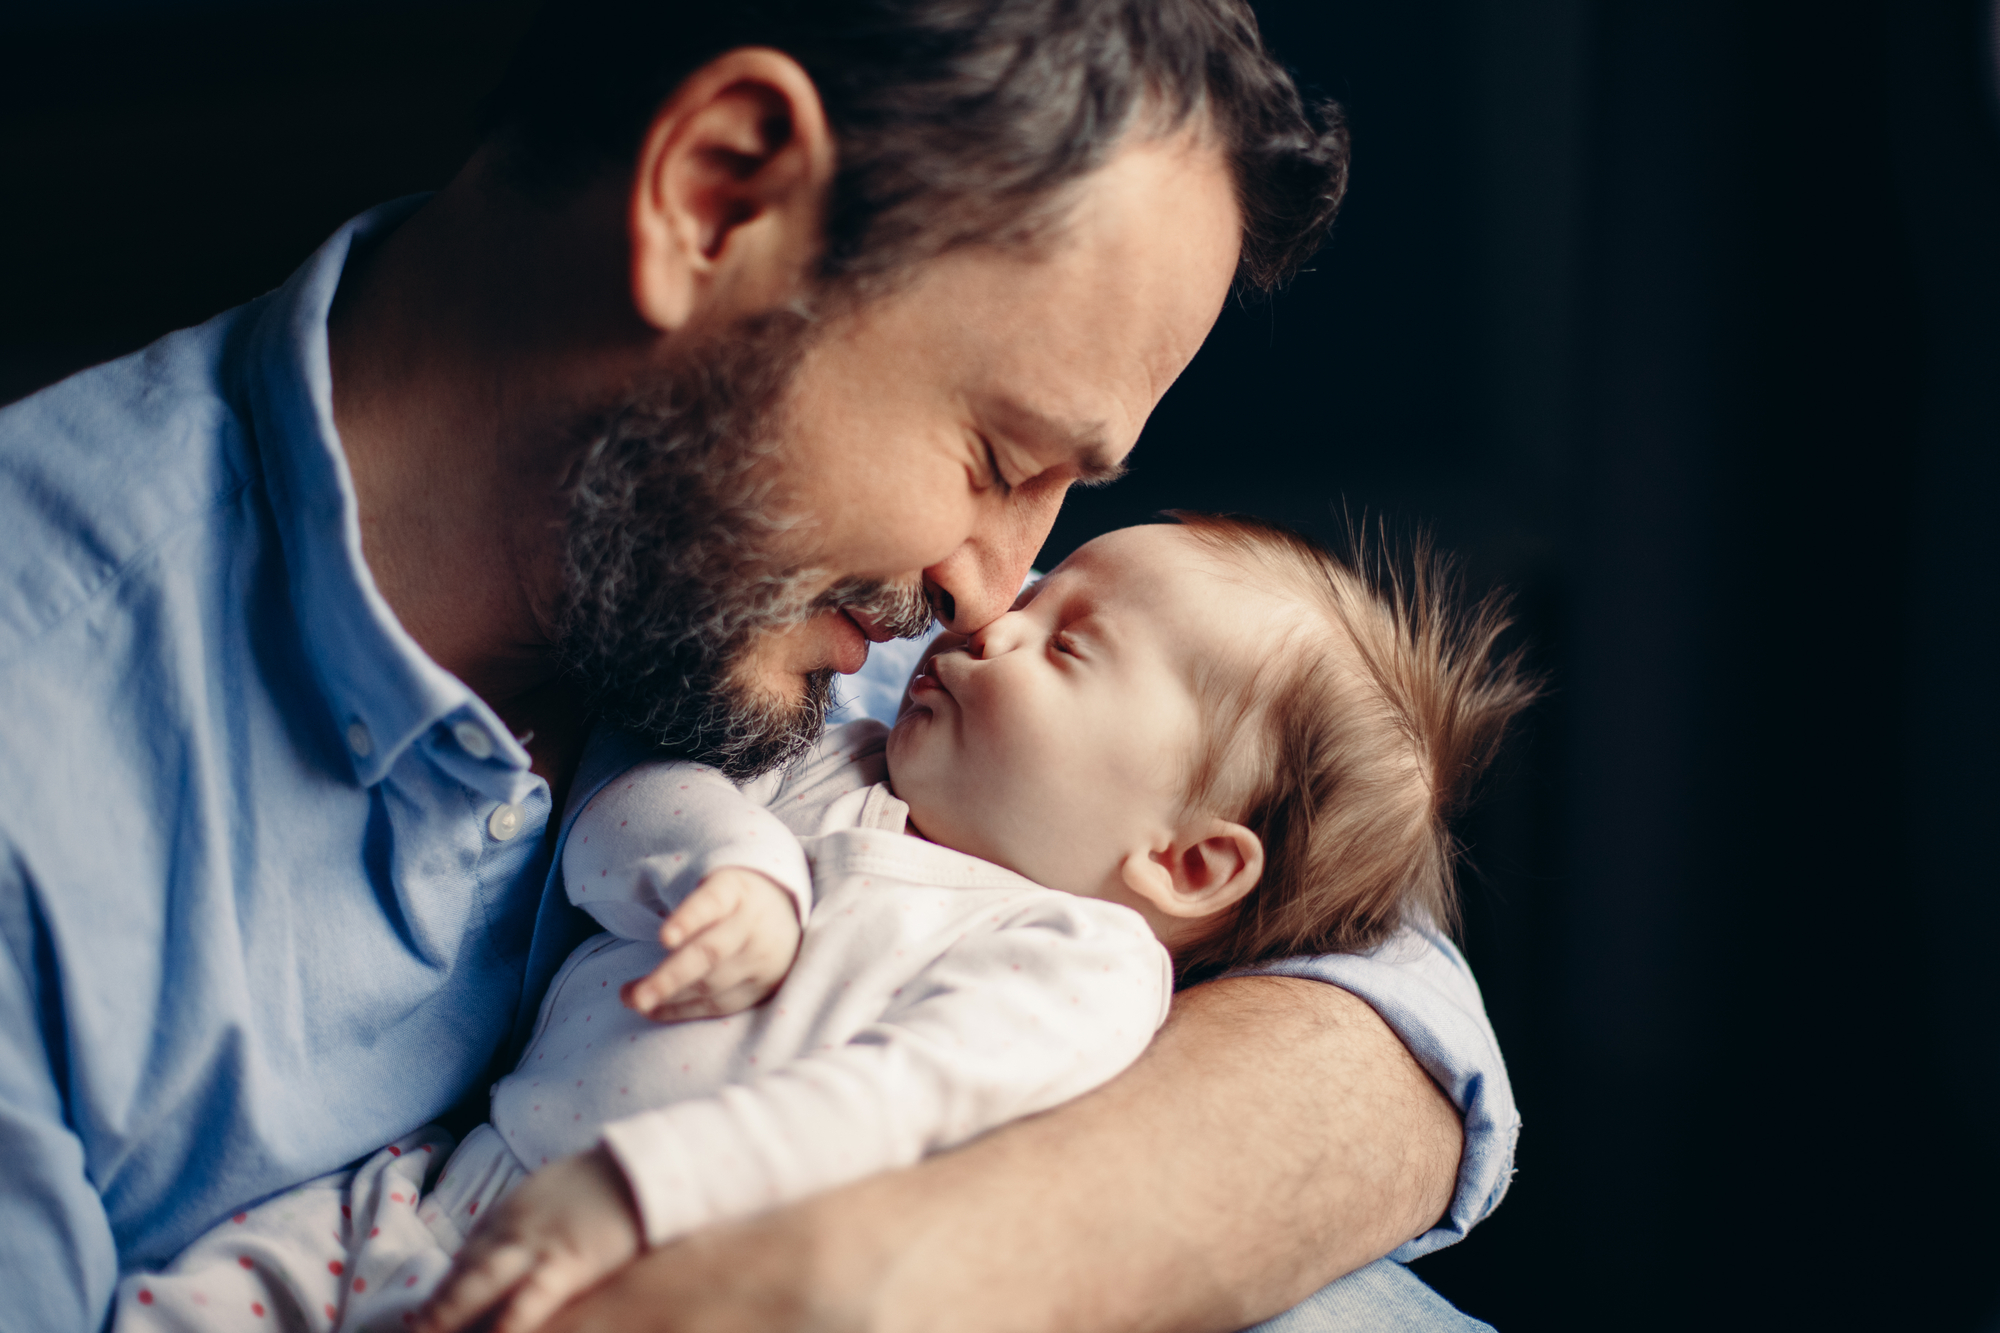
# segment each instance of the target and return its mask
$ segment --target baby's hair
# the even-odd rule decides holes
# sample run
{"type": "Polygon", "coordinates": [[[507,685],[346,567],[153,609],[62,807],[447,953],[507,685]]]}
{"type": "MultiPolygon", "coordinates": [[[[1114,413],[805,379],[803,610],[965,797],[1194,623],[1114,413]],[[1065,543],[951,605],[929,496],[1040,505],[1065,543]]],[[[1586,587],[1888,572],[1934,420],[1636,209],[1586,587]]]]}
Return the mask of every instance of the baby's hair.
{"type": "Polygon", "coordinates": [[[1300,615],[1279,642],[1263,646],[1249,672],[1218,667],[1196,682],[1211,720],[1190,777],[1188,805],[1243,823],[1262,839],[1265,855],[1263,878],[1216,931],[1178,951],[1177,969],[1183,985],[1234,968],[1291,955],[1369,951],[1407,922],[1447,931],[1456,927],[1455,867],[1461,850],[1449,827],[1499,746],[1508,722],[1535,698],[1541,685],[1523,669],[1521,651],[1497,656],[1497,641],[1511,623],[1505,598],[1496,594],[1463,606],[1451,566],[1420,539],[1400,562],[1385,541],[1351,527],[1346,558],[1280,525],[1245,516],[1168,512],[1190,535],[1257,585],[1299,605],[1300,615]]]}

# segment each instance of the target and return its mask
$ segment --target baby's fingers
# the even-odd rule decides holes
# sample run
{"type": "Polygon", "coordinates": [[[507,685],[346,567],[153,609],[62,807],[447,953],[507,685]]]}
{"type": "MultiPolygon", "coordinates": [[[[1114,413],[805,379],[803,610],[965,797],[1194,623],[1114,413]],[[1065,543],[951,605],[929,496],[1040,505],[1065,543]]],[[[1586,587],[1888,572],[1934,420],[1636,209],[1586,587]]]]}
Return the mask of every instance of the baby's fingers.
{"type": "Polygon", "coordinates": [[[724,869],[711,875],[665,919],[660,936],[662,944],[669,949],[677,949],[739,909],[742,901],[741,884],[735,871],[724,869]]]}
{"type": "Polygon", "coordinates": [[[508,1243],[473,1253],[469,1266],[463,1257],[420,1311],[414,1325],[420,1333],[450,1333],[473,1324],[507,1296],[534,1268],[535,1256],[526,1246],[508,1243]]]}
{"type": "MultiPolygon", "coordinates": [[[[723,950],[695,983],[664,995],[644,1012],[657,1023],[727,1015],[751,1008],[770,996],[784,979],[791,958],[760,947],[746,930],[745,937],[729,949],[726,939],[714,939],[716,949],[723,950]]],[[[689,948],[700,948],[724,932],[719,928],[704,935],[689,948]]]]}
{"type": "Polygon", "coordinates": [[[651,973],[625,987],[620,996],[628,1006],[641,1013],[651,1014],[665,1004],[706,995],[711,988],[711,976],[731,945],[722,927],[713,927],[676,951],[651,973]]]}
{"type": "Polygon", "coordinates": [[[662,1022],[662,1011],[679,997],[702,993],[702,980],[705,970],[698,968],[698,960],[691,956],[676,955],[647,976],[628,983],[621,988],[620,1000],[628,1009],[662,1022]]]}
{"type": "Polygon", "coordinates": [[[724,1016],[744,1011],[764,1001],[777,989],[777,983],[760,979],[716,988],[713,992],[666,1003],[648,1012],[647,1016],[655,1022],[667,1023],[724,1016]]]}
{"type": "Polygon", "coordinates": [[[785,974],[784,961],[773,967],[752,956],[750,923],[732,917],[696,938],[647,977],[627,987],[621,996],[629,1006],[659,1022],[679,1021],[686,1018],[718,1016],[748,1008],[767,996],[785,974]]]}

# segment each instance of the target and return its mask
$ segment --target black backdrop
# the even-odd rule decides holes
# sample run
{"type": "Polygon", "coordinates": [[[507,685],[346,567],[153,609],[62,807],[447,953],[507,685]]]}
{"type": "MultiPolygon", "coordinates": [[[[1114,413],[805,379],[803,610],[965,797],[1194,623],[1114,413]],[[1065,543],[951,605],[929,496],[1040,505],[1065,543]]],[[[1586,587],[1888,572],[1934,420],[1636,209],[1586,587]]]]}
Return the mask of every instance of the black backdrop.
{"type": "MultiPolygon", "coordinates": [[[[1432,527],[1479,584],[1517,588],[1526,636],[1557,688],[1504,760],[1472,825],[1466,940],[1508,1054],[1527,1123],[1513,1195],[1471,1242],[1419,1265],[1443,1292],[1504,1329],[1761,1327],[2000,1329],[1993,1021],[2000,1012],[1994,864],[1994,525],[1985,513],[2000,427],[2000,168],[1987,19],[1970,0],[1400,0],[1266,0],[1267,34],[1305,79],[1350,107],[1357,151],[1354,191],[1332,248],[1279,300],[1232,308],[1149,427],[1128,482],[1070,503],[1044,557],[1167,505],[1248,509],[1326,531],[1339,507],[1432,527]]],[[[471,110],[519,27],[521,5],[76,1],[9,7],[0,25],[0,401],[272,287],[340,220],[372,202],[444,181],[467,147],[471,110]]]]}

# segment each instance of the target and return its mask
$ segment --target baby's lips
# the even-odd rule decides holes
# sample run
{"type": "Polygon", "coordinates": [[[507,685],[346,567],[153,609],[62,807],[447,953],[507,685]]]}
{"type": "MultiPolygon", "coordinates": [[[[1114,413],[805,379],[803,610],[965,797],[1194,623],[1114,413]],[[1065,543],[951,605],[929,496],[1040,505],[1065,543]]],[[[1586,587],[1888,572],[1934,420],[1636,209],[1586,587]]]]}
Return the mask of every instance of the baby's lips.
{"type": "Polygon", "coordinates": [[[913,694],[929,690],[944,692],[944,686],[934,670],[930,659],[926,659],[913,674],[909,686],[909,692],[913,694]]]}
{"type": "Polygon", "coordinates": [[[961,646],[933,655],[925,660],[924,669],[946,693],[957,699],[958,688],[965,683],[965,677],[973,657],[961,646]]]}
{"type": "Polygon", "coordinates": [[[907,707],[911,698],[918,690],[920,682],[925,682],[930,686],[942,689],[949,693],[935,669],[935,662],[938,657],[963,646],[966,641],[964,636],[945,631],[936,636],[926,648],[913,669],[905,689],[903,707],[907,707]]]}

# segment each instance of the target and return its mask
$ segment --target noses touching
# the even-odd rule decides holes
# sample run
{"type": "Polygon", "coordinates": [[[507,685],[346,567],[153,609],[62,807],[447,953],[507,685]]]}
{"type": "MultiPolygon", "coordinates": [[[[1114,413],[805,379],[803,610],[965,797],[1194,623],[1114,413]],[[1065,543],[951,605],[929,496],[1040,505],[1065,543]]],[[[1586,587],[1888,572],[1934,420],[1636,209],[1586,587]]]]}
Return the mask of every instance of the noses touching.
{"type": "Polygon", "coordinates": [[[924,590],[936,617],[949,631],[970,636],[1008,610],[1021,581],[1026,577],[1028,562],[1023,559],[1019,572],[1010,578],[1011,569],[963,571],[958,578],[941,578],[937,575],[947,567],[939,566],[925,573],[924,590]]]}
{"type": "Polygon", "coordinates": [[[939,621],[951,632],[970,635],[1010,609],[1035,557],[1053,525],[1066,484],[1022,502],[1016,510],[992,514],[965,541],[942,560],[923,571],[923,588],[939,621]]]}
{"type": "Polygon", "coordinates": [[[1002,614],[968,636],[966,646],[969,655],[978,660],[986,660],[1001,656],[1019,647],[1028,631],[1027,617],[1019,611],[1010,611],[1002,614]]]}

